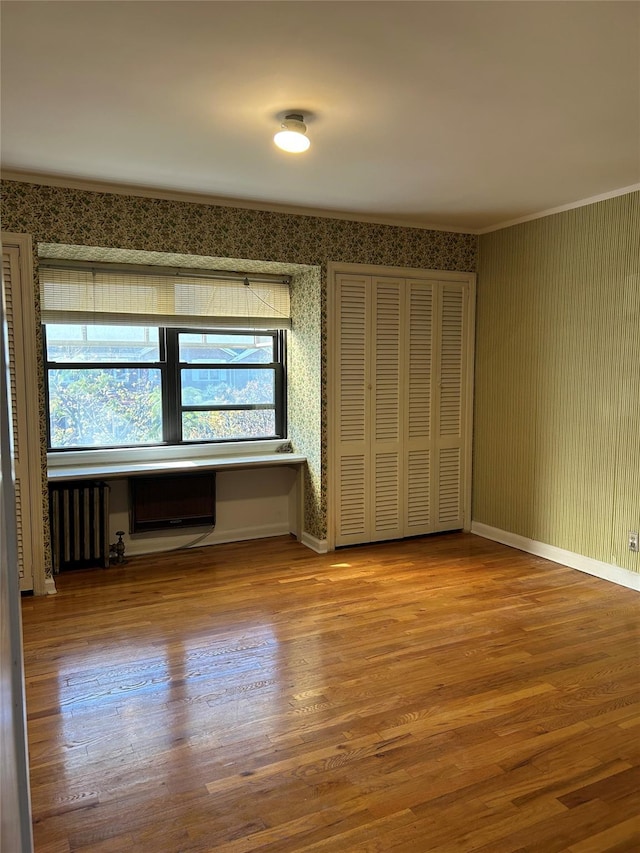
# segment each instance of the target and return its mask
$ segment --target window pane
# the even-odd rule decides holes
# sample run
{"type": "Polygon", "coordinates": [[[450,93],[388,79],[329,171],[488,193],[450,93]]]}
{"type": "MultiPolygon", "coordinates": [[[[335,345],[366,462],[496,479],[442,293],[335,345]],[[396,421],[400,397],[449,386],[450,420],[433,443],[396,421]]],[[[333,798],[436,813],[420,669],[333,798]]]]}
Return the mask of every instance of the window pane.
{"type": "Polygon", "coordinates": [[[55,362],[156,362],[160,360],[158,328],[152,327],[46,324],[47,360],[55,362]]]}
{"type": "Polygon", "coordinates": [[[182,413],[183,441],[234,439],[268,437],[275,436],[275,412],[271,410],[245,410],[241,411],[191,412],[182,413]]]}
{"type": "Polygon", "coordinates": [[[198,363],[269,363],[274,361],[274,338],[270,335],[261,335],[250,333],[238,334],[230,333],[207,334],[181,333],[179,337],[179,358],[181,362],[198,363]]]}
{"type": "Polygon", "coordinates": [[[182,391],[182,405],[275,404],[275,377],[273,369],[183,369],[181,373],[182,391]]]}
{"type": "Polygon", "coordinates": [[[51,448],[113,446],[162,442],[161,370],[157,369],[129,368],[88,369],[52,369],[48,371],[51,448]]]}

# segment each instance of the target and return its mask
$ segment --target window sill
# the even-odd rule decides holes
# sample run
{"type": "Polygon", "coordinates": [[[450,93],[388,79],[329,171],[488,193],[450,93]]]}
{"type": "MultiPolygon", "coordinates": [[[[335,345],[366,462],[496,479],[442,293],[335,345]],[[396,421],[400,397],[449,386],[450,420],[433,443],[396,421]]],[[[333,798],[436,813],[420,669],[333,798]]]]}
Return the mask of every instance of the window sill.
{"type": "Polygon", "coordinates": [[[105,450],[91,450],[48,453],[48,477],[50,481],[81,479],[126,477],[146,474],[265,467],[277,465],[302,466],[306,461],[306,456],[278,450],[288,442],[281,440],[255,442],[240,442],[221,445],[189,445],[166,447],[120,448],[105,450]]]}

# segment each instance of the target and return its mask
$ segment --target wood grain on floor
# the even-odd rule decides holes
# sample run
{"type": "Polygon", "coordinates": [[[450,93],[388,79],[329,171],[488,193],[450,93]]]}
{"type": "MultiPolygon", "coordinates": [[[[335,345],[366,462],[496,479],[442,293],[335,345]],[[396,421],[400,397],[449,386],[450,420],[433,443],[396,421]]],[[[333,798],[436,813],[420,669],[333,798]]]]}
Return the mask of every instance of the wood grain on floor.
{"type": "Polygon", "coordinates": [[[203,548],[133,559],[123,566],[61,574],[56,597],[23,599],[23,616],[35,853],[250,853],[413,853],[471,851],[486,853],[593,853],[640,850],[640,768],[639,599],[637,593],[466,533],[343,549],[319,556],[288,537],[203,548]]]}

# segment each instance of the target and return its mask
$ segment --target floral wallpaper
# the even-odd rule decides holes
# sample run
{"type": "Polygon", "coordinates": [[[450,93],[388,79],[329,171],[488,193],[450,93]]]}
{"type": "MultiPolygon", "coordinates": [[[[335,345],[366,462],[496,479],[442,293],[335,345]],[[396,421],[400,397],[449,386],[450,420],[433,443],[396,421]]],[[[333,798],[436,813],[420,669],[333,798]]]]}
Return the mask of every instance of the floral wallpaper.
{"type": "Polygon", "coordinates": [[[323,473],[322,437],[323,433],[322,420],[323,413],[322,400],[321,283],[318,268],[310,267],[308,271],[293,277],[291,288],[292,331],[288,338],[288,419],[289,433],[294,449],[307,456],[308,463],[305,474],[304,505],[305,530],[318,539],[325,539],[326,495],[326,478],[323,473]]]}
{"type": "MultiPolygon", "coordinates": [[[[31,234],[35,247],[43,243],[68,246],[134,250],[141,252],[237,259],[246,259],[247,265],[262,262],[316,267],[293,277],[292,296],[294,332],[290,351],[292,374],[290,402],[291,437],[297,450],[309,456],[305,505],[305,531],[318,539],[326,539],[326,274],[328,261],[429,269],[475,272],[477,260],[477,239],[475,235],[318,217],[56,187],[16,181],[2,181],[2,230],[31,234]]],[[[46,506],[46,476],[43,476],[43,506],[46,506]]],[[[43,464],[46,473],[45,434],[43,430],[43,464]]]]}
{"type": "Polygon", "coordinates": [[[265,260],[325,266],[329,260],[336,261],[474,272],[476,267],[477,237],[472,235],[254,210],[79,190],[10,181],[2,181],[2,226],[4,230],[31,233],[35,242],[46,242],[265,260]]]}

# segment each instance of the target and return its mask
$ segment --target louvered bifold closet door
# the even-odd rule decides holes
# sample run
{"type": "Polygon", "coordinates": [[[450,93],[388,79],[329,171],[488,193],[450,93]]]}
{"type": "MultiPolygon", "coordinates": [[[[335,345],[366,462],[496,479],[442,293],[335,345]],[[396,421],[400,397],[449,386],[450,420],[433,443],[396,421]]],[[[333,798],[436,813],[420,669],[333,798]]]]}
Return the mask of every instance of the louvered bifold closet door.
{"type": "Polygon", "coordinates": [[[21,438],[25,433],[25,426],[21,422],[24,416],[24,405],[20,405],[25,378],[21,373],[21,359],[16,357],[16,315],[20,310],[20,293],[16,284],[19,280],[19,250],[11,247],[3,248],[2,259],[2,272],[4,283],[8,345],[12,432],[15,482],[16,517],[17,537],[18,565],[21,591],[33,589],[32,570],[29,561],[28,533],[25,529],[23,514],[23,501],[27,476],[21,438]]]}
{"type": "Polygon", "coordinates": [[[429,533],[435,530],[434,508],[437,504],[433,474],[434,440],[433,408],[435,379],[433,338],[434,330],[434,283],[429,281],[407,280],[406,286],[404,352],[405,398],[404,402],[405,418],[404,464],[405,482],[404,537],[429,533]]]}
{"type": "Polygon", "coordinates": [[[337,407],[336,430],[336,492],[337,504],[335,545],[356,544],[369,541],[369,528],[371,481],[368,434],[370,417],[370,363],[368,357],[369,333],[371,310],[371,282],[368,276],[338,275],[336,279],[336,306],[337,352],[335,381],[337,385],[335,396],[337,407]]]}
{"type": "Polygon", "coordinates": [[[437,416],[435,446],[436,465],[434,484],[437,501],[435,529],[439,531],[461,529],[464,523],[463,491],[465,474],[464,467],[464,454],[466,413],[464,408],[465,394],[465,348],[468,292],[462,284],[443,282],[439,284],[440,292],[437,309],[437,363],[438,379],[436,397],[436,408],[437,416]]]}
{"type": "Polygon", "coordinates": [[[403,497],[404,477],[402,451],[403,398],[404,394],[402,369],[404,310],[404,279],[372,278],[372,357],[373,367],[371,405],[371,509],[369,542],[403,537],[403,497]]]}

